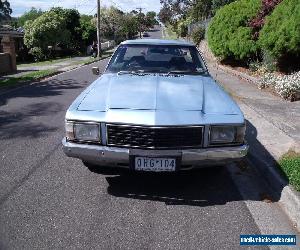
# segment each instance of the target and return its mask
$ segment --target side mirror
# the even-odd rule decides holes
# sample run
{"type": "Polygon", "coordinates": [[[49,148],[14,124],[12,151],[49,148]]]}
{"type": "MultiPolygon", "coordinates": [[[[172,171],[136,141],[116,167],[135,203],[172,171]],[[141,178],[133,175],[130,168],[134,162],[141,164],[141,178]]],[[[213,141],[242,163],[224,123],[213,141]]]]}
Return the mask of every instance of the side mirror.
{"type": "Polygon", "coordinates": [[[100,73],[99,67],[92,67],[92,73],[95,75],[99,75],[100,73]]]}

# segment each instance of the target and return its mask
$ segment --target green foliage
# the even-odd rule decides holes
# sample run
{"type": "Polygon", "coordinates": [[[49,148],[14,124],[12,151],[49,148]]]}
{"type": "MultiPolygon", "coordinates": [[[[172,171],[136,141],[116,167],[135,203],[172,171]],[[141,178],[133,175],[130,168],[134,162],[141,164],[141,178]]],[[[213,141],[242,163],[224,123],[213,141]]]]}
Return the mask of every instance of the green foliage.
{"type": "Polygon", "coordinates": [[[45,13],[33,21],[27,21],[25,24],[25,31],[24,42],[27,47],[30,48],[30,52],[35,54],[37,61],[40,57],[39,54],[41,50],[43,54],[46,58],[48,47],[49,46],[55,47],[59,44],[67,44],[70,42],[70,38],[71,34],[66,27],[66,22],[65,18],[53,11],[50,11],[45,13]]]}
{"type": "Polygon", "coordinates": [[[10,3],[6,0],[0,0],[0,22],[5,20],[10,19],[10,16],[12,12],[12,9],[10,7],[10,3]]]}
{"type": "Polygon", "coordinates": [[[212,0],[196,0],[193,5],[193,6],[190,10],[190,14],[195,21],[199,21],[209,17],[211,14],[212,0]]]}
{"type": "MultiPolygon", "coordinates": [[[[102,37],[106,39],[114,39],[118,43],[126,39],[130,39],[134,37],[137,33],[139,29],[138,14],[137,12],[125,13],[114,7],[107,8],[101,8],[101,14],[100,18],[101,26],[100,26],[102,37]]],[[[94,25],[96,25],[96,19],[93,20],[94,25]]],[[[144,18],[144,13],[143,16],[144,18]]]]}
{"type": "Polygon", "coordinates": [[[148,12],[146,14],[146,19],[147,27],[150,28],[154,26],[154,25],[158,25],[158,22],[156,18],[156,12],[152,11],[148,12]]]}
{"type": "Polygon", "coordinates": [[[232,2],[237,1],[235,0],[212,0],[211,7],[211,11],[213,15],[215,15],[217,10],[226,5],[231,3],[232,2]]]}
{"type": "Polygon", "coordinates": [[[41,9],[37,9],[33,7],[32,7],[30,11],[26,12],[21,16],[18,18],[17,25],[18,27],[22,27],[24,26],[26,21],[32,20],[32,21],[34,20],[43,14],[43,11],[41,9]]]}
{"type": "Polygon", "coordinates": [[[96,25],[92,23],[94,22],[91,20],[94,18],[91,16],[85,15],[81,15],[80,21],[81,39],[85,46],[92,44],[92,42],[97,40],[97,32],[96,25]]]}
{"type": "Polygon", "coordinates": [[[184,22],[186,21],[182,19],[182,20],[178,22],[176,32],[179,37],[186,37],[188,34],[188,27],[186,22],[184,22]]]}
{"type": "Polygon", "coordinates": [[[173,22],[172,21],[172,15],[173,17],[172,9],[166,4],[168,3],[164,3],[158,14],[158,17],[159,21],[165,24],[173,22]]]}
{"type": "Polygon", "coordinates": [[[193,31],[191,36],[192,36],[193,43],[194,42],[197,46],[205,37],[205,28],[200,26],[200,27],[197,28],[193,31]]]}
{"type": "Polygon", "coordinates": [[[299,0],[283,0],[274,10],[271,15],[266,18],[266,21],[264,26],[260,33],[259,39],[259,43],[264,51],[265,50],[278,59],[286,55],[292,54],[300,56],[300,4],[299,0]]]}
{"type": "Polygon", "coordinates": [[[253,56],[257,53],[258,47],[257,43],[252,39],[252,31],[248,24],[249,20],[253,18],[257,13],[260,7],[261,1],[259,0],[240,0],[225,6],[218,10],[209,27],[208,32],[208,43],[211,49],[214,54],[222,59],[233,58],[237,60],[244,60],[253,56]]]}
{"type": "Polygon", "coordinates": [[[279,165],[281,169],[284,173],[288,179],[290,184],[293,185],[296,190],[300,191],[300,155],[293,152],[290,152],[282,157],[279,162],[279,165]]]}
{"type": "Polygon", "coordinates": [[[137,17],[131,14],[126,14],[122,19],[122,25],[120,28],[119,33],[120,35],[123,34],[126,36],[126,39],[132,39],[137,33],[139,29],[139,25],[137,17]]]}
{"type": "Polygon", "coordinates": [[[6,79],[0,80],[0,86],[10,86],[21,83],[28,82],[36,81],[37,80],[48,76],[56,74],[57,71],[55,70],[39,70],[41,71],[36,71],[28,73],[19,77],[11,77],[6,79]]]}
{"type": "Polygon", "coordinates": [[[50,9],[50,12],[53,12],[64,19],[64,24],[66,28],[66,29],[70,35],[70,39],[68,42],[71,47],[75,48],[79,48],[82,36],[81,34],[80,25],[80,15],[78,11],[74,9],[65,9],[58,7],[50,9]]]}
{"type": "Polygon", "coordinates": [[[41,61],[45,59],[46,57],[44,51],[39,47],[34,47],[30,49],[30,53],[34,58],[37,61],[41,61]]]}

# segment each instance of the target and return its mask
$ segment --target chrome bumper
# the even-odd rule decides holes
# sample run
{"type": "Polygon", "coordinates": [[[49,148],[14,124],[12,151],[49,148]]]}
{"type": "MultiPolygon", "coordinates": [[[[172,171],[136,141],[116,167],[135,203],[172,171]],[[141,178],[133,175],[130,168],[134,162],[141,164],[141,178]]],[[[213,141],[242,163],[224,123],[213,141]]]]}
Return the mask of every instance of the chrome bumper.
{"type": "Polygon", "coordinates": [[[135,155],[140,156],[157,157],[161,156],[162,157],[181,157],[181,166],[201,167],[213,165],[218,165],[239,160],[246,156],[249,146],[245,144],[241,146],[227,147],[204,148],[200,149],[167,150],[153,150],[133,149],[103,146],[99,145],[92,145],[69,142],[64,138],[62,142],[63,146],[63,150],[66,155],[70,157],[78,158],[84,161],[95,164],[105,166],[116,166],[129,168],[129,161],[130,157],[135,155]]]}

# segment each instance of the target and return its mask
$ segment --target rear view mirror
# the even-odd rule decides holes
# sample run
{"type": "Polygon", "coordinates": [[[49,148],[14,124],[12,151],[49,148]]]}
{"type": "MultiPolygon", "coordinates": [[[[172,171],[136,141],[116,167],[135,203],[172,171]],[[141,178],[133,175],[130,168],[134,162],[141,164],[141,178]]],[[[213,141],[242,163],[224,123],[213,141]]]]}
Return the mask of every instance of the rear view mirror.
{"type": "Polygon", "coordinates": [[[92,73],[95,75],[99,75],[100,73],[99,67],[92,67],[92,73]]]}

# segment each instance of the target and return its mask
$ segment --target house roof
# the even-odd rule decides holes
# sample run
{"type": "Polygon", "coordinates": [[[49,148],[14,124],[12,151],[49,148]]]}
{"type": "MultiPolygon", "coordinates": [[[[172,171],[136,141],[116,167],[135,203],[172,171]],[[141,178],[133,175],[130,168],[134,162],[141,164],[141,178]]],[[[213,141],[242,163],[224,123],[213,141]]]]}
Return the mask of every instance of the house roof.
{"type": "Polygon", "coordinates": [[[2,25],[4,26],[0,26],[0,37],[6,36],[7,35],[11,37],[23,37],[24,35],[24,31],[20,29],[17,30],[8,25],[2,25]]]}

